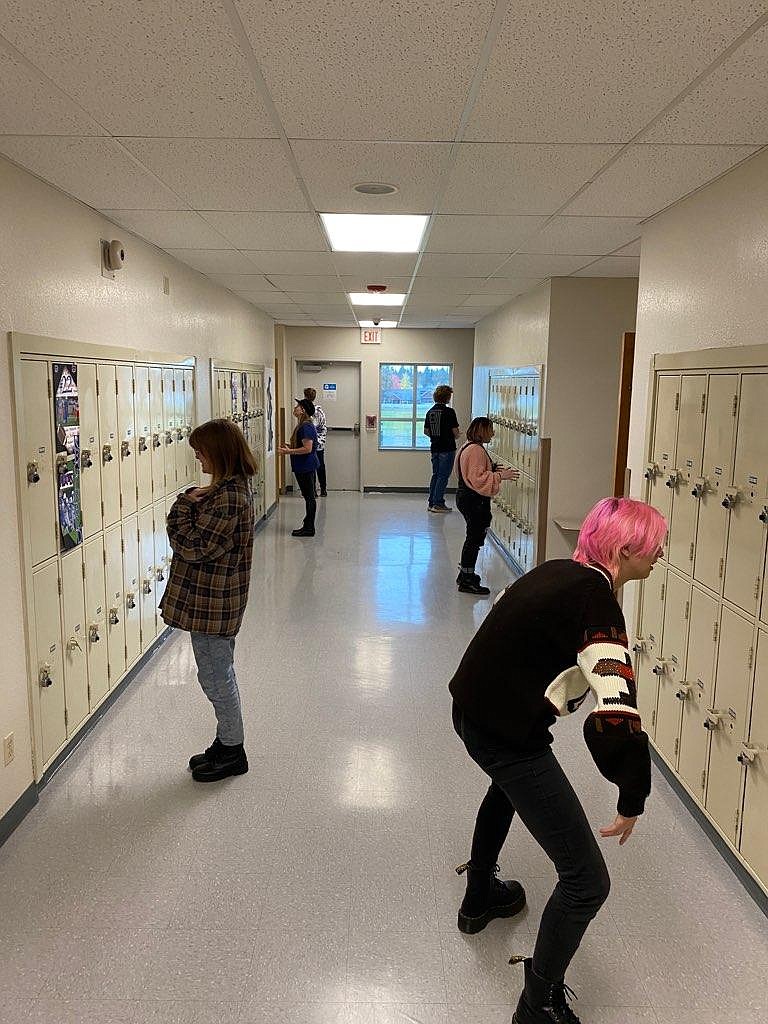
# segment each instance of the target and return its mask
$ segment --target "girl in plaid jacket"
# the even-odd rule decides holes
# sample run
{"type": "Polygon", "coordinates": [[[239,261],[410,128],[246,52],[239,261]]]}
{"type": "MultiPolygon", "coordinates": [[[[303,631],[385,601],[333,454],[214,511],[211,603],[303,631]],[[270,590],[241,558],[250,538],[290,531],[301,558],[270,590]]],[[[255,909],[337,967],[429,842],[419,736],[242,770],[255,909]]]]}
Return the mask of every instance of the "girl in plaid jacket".
{"type": "Polygon", "coordinates": [[[167,528],[173,555],[167,587],[161,603],[162,615],[166,624],[189,632],[202,688],[213,705],[217,721],[217,736],[207,750],[190,758],[189,766],[196,781],[209,782],[248,772],[239,692],[233,662],[235,643],[247,602],[251,566],[254,524],[253,504],[248,479],[257,472],[256,462],[239,427],[227,420],[217,419],[198,426],[188,438],[204,473],[212,475],[209,486],[190,489],[178,496],[167,517],[167,528]]]}

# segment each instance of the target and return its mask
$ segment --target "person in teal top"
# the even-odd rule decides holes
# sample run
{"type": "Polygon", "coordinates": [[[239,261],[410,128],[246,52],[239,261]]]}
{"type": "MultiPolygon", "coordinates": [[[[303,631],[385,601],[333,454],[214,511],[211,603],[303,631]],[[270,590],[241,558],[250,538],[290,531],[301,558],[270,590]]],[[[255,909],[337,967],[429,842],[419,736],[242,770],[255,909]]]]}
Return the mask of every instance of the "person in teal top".
{"type": "Polygon", "coordinates": [[[305,501],[305,517],[301,527],[292,531],[292,536],[301,537],[313,537],[315,533],[316,502],[314,481],[319,462],[317,451],[318,438],[316,429],[312,421],[315,410],[313,403],[306,398],[296,399],[293,414],[296,418],[297,423],[288,445],[280,445],[279,453],[290,455],[291,467],[305,501]]]}

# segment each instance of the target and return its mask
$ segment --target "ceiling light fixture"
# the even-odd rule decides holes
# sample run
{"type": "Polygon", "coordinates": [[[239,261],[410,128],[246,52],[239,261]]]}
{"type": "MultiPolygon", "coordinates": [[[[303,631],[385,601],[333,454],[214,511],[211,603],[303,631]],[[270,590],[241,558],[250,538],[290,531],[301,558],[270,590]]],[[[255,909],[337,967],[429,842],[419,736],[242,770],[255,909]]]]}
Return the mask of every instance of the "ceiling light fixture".
{"type": "Polygon", "coordinates": [[[428,218],[426,215],[346,214],[321,214],[321,218],[329,237],[333,251],[344,252],[403,253],[418,252],[428,218]]]}
{"type": "Polygon", "coordinates": [[[375,196],[391,195],[397,192],[398,188],[393,185],[385,183],[363,182],[354,185],[352,190],[360,194],[375,196]]]}
{"type": "Polygon", "coordinates": [[[365,306],[402,306],[407,296],[403,293],[366,293],[349,293],[350,302],[354,305],[365,306]]]}
{"type": "Polygon", "coordinates": [[[398,321],[394,320],[362,320],[358,322],[361,328],[370,328],[377,327],[389,329],[398,327],[398,321]]]}

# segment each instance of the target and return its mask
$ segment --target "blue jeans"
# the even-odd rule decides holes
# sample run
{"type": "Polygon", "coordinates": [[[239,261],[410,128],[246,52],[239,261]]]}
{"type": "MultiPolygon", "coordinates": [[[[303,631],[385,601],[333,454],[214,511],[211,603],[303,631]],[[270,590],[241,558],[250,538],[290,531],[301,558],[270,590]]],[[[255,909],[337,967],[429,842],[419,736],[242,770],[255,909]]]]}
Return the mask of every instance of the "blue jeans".
{"type": "Polygon", "coordinates": [[[198,679],[205,694],[213,705],[217,721],[217,736],[222,745],[231,746],[243,744],[244,733],[239,692],[233,662],[235,638],[192,632],[190,636],[198,671],[198,679]]]}
{"type": "Polygon", "coordinates": [[[452,471],[455,457],[455,450],[445,452],[431,452],[431,459],[433,472],[430,484],[428,506],[433,507],[440,507],[445,505],[445,492],[450,475],[452,471]]]}

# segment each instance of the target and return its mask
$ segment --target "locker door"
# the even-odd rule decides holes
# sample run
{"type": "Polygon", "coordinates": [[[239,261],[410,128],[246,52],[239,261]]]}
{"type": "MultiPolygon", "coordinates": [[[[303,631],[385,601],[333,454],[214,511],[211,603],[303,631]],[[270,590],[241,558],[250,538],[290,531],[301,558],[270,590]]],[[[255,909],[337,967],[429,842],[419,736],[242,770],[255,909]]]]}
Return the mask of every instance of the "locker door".
{"type": "Polygon", "coordinates": [[[105,562],[104,545],[101,536],[93,539],[84,546],[85,584],[85,628],[87,644],[87,655],[90,707],[91,712],[109,690],[108,667],[108,641],[106,617],[105,562]]]}
{"type": "Polygon", "coordinates": [[[645,474],[648,481],[648,502],[660,511],[669,523],[671,511],[672,489],[667,485],[671,472],[675,467],[675,455],[680,385],[680,377],[659,375],[657,379],[657,388],[651,459],[645,474]]]}
{"type": "Polygon", "coordinates": [[[71,737],[89,713],[87,650],[87,631],[85,627],[84,584],[84,568],[82,551],[78,549],[61,559],[63,648],[65,695],[67,718],[67,736],[71,737]]]}
{"type": "Polygon", "coordinates": [[[123,676],[126,668],[125,595],[125,585],[123,568],[122,529],[119,525],[104,533],[105,570],[107,630],[108,670],[109,687],[112,688],[123,676]]]}
{"type": "Polygon", "coordinates": [[[162,378],[163,414],[165,465],[165,492],[170,493],[176,490],[177,481],[176,468],[176,443],[175,432],[176,426],[175,415],[174,382],[174,371],[172,367],[162,367],[162,378]]]}
{"type": "Polygon", "coordinates": [[[137,509],[137,490],[135,402],[133,367],[129,365],[118,365],[116,370],[117,380],[117,394],[118,428],[120,443],[119,449],[121,501],[121,516],[129,515],[137,509]]]}
{"type": "Polygon", "coordinates": [[[155,600],[156,574],[154,554],[154,528],[153,507],[141,511],[138,518],[139,540],[139,568],[141,588],[141,639],[142,651],[147,650],[156,636],[156,607],[155,600]]]}
{"type": "Polygon", "coordinates": [[[134,370],[135,393],[136,441],[135,447],[136,457],[136,471],[139,507],[144,507],[152,502],[153,496],[152,471],[152,423],[149,386],[149,368],[145,366],[136,366],[134,370]]]}
{"type": "Polygon", "coordinates": [[[195,424],[195,386],[194,369],[188,368],[183,371],[184,379],[184,429],[185,433],[184,448],[187,460],[187,480],[191,485],[196,479],[196,462],[193,451],[189,444],[189,437],[195,424]]]}
{"type": "Polygon", "coordinates": [[[706,768],[709,739],[708,731],[703,727],[706,720],[706,709],[713,707],[714,677],[718,607],[714,599],[693,586],[691,601],[688,650],[685,681],[678,691],[682,706],[682,719],[678,770],[681,777],[703,805],[706,782],[706,768]]]}
{"type": "Polygon", "coordinates": [[[655,734],[655,743],[670,764],[677,768],[677,763],[681,717],[681,703],[677,695],[684,678],[688,622],[690,611],[690,583],[669,571],[667,576],[661,657],[657,664],[659,671],[659,685],[655,734]]]}
{"type": "Polygon", "coordinates": [[[725,489],[732,479],[733,455],[736,422],[734,413],[738,390],[738,374],[710,375],[705,416],[703,475],[695,487],[700,506],[699,510],[694,573],[695,579],[716,592],[720,592],[723,576],[727,514],[722,505],[725,489]]]}
{"type": "Polygon", "coordinates": [[[639,629],[633,648],[635,655],[635,671],[638,694],[638,707],[645,731],[653,738],[655,730],[656,712],[659,684],[659,673],[653,671],[657,666],[657,660],[661,655],[661,647],[666,585],[666,569],[658,562],[652,573],[642,584],[639,629]]]}
{"type": "MultiPolygon", "coordinates": [[[[142,605],[141,586],[138,518],[134,516],[124,522],[122,532],[123,557],[124,603],[125,641],[125,656],[126,668],[131,666],[141,653],[141,609],[142,605]]],[[[141,513],[151,512],[151,508],[141,513]]]]}
{"type": "Polygon", "coordinates": [[[708,773],[706,808],[731,842],[735,843],[741,806],[742,768],[737,759],[742,750],[742,740],[746,735],[747,704],[753,655],[752,646],[753,624],[724,606],[722,611],[713,708],[709,709],[708,721],[711,727],[712,735],[708,773]]]}
{"type": "Polygon", "coordinates": [[[725,598],[749,612],[755,614],[762,572],[765,529],[759,517],[763,510],[765,496],[768,491],[768,432],[765,428],[765,414],[768,407],[768,374],[743,374],[740,393],[734,467],[733,489],[725,495],[731,506],[729,514],[730,521],[727,541],[724,594],[725,598]]]}
{"type": "MultiPolygon", "coordinates": [[[[33,664],[33,686],[39,689],[42,737],[42,762],[47,764],[66,739],[64,674],[63,669],[59,596],[58,564],[53,562],[33,573],[33,587],[35,638],[35,660],[33,664]]],[[[45,385],[42,392],[47,395],[45,385]]]]}
{"type": "Polygon", "coordinates": [[[105,528],[118,522],[121,516],[120,503],[120,452],[117,411],[116,392],[117,382],[115,366],[110,364],[99,364],[97,369],[99,417],[99,431],[101,447],[99,455],[103,509],[103,522],[105,528]]]}
{"type": "Polygon", "coordinates": [[[161,632],[164,627],[161,616],[159,606],[167,584],[170,563],[166,524],[166,500],[154,506],[153,510],[154,522],[154,529],[153,542],[154,546],[155,582],[156,626],[157,633],[161,632]]]}
{"type": "Polygon", "coordinates": [[[185,423],[184,390],[184,370],[178,367],[174,372],[174,405],[175,427],[174,434],[176,449],[176,457],[177,477],[176,490],[180,489],[186,485],[187,481],[188,462],[186,454],[185,423]]]}
{"type": "Polygon", "coordinates": [[[79,414],[80,418],[80,459],[81,469],[80,484],[84,540],[102,530],[101,499],[101,480],[99,467],[100,455],[98,412],[98,401],[96,389],[96,368],[94,364],[78,363],[79,414]]]}
{"type": "Polygon", "coordinates": [[[150,412],[152,436],[151,446],[152,452],[152,502],[156,501],[165,495],[165,457],[164,453],[165,441],[163,398],[163,386],[162,371],[160,367],[150,367],[149,372],[150,404],[150,412]]]}
{"type": "Polygon", "coordinates": [[[740,851],[749,865],[764,882],[768,875],[768,843],[766,839],[766,823],[768,819],[768,632],[760,631],[757,649],[756,670],[749,741],[741,755],[746,764],[746,783],[740,851]]]}
{"type": "Polygon", "coordinates": [[[23,430],[21,459],[27,478],[23,502],[25,519],[28,525],[33,566],[57,553],[57,534],[56,507],[51,430],[51,401],[49,397],[50,381],[48,363],[22,359],[21,368],[23,399],[23,430]]]}
{"type": "Polygon", "coordinates": [[[673,493],[669,536],[668,559],[671,564],[692,575],[695,549],[697,502],[692,493],[694,481],[702,476],[704,416],[707,377],[703,374],[684,374],[681,379],[680,402],[675,467],[668,479],[673,493]]]}

